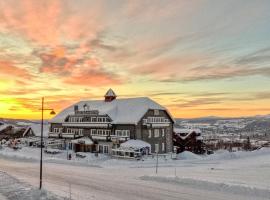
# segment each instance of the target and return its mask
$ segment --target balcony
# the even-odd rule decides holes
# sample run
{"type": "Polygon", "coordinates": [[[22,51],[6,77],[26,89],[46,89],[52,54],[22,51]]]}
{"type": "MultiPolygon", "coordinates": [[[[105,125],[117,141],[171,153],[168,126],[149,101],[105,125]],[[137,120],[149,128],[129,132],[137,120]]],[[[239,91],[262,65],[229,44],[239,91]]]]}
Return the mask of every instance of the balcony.
{"type": "Polygon", "coordinates": [[[101,128],[108,128],[110,126],[110,122],[64,122],[62,125],[66,127],[78,127],[91,128],[95,127],[99,128],[103,127],[101,128]]]}
{"type": "Polygon", "coordinates": [[[164,118],[160,117],[154,118],[156,117],[149,117],[151,118],[143,119],[143,125],[149,127],[147,128],[153,127],[151,128],[166,127],[170,126],[170,122],[169,119],[164,118]]]}
{"type": "Polygon", "coordinates": [[[61,133],[61,135],[60,136],[65,139],[73,139],[78,138],[84,136],[80,134],[70,133],[61,133]]]}
{"type": "Polygon", "coordinates": [[[48,135],[49,138],[60,138],[60,133],[53,132],[49,132],[48,135]]]}
{"type": "Polygon", "coordinates": [[[92,139],[101,140],[106,140],[107,141],[109,136],[107,135],[91,135],[92,139]]]}
{"type": "Polygon", "coordinates": [[[128,136],[114,136],[112,135],[110,136],[112,141],[114,142],[125,141],[129,140],[131,138],[128,136]]]}

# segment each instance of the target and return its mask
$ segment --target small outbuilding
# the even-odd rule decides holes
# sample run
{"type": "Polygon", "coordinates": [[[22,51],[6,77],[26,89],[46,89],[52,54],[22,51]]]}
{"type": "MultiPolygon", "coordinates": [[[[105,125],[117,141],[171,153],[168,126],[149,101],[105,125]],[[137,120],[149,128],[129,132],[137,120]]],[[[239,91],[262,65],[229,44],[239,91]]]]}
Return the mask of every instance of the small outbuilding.
{"type": "Polygon", "coordinates": [[[113,157],[124,158],[137,158],[142,156],[143,155],[149,155],[151,151],[151,145],[148,143],[144,141],[140,140],[129,140],[125,142],[120,144],[120,147],[115,149],[112,149],[112,155],[113,157]]]}

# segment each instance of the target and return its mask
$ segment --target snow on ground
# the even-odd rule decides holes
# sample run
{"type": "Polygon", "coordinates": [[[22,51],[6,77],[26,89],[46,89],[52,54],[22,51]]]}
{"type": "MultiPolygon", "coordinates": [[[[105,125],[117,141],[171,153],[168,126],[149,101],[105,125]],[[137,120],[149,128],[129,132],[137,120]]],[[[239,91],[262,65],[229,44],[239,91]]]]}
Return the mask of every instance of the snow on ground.
{"type": "Polygon", "coordinates": [[[4,172],[0,172],[0,199],[3,200],[36,200],[40,199],[55,200],[59,200],[64,198],[58,197],[56,196],[51,193],[44,190],[40,190],[36,188],[13,177],[4,172]]]}
{"type": "MultiPolygon", "coordinates": [[[[200,199],[217,200],[215,199],[223,200],[227,199],[234,200],[261,200],[270,199],[270,148],[264,148],[259,150],[251,152],[234,152],[220,151],[212,155],[206,156],[201,156],[195,155],[189,152],[184,152],[178,156],[178,160],[171,159],[169,154],[165,158],[161,155],[158,160],[158,172],[156,175],[156,157],[147,157],[142,160],[133,160],[111,159],[107,156],[101,156],[97,157],[93,154],[88,153],[86,158],[76,158],[74,153],[73,160],[70,161],[66,160],[66,151],[53,155],[44,154],[44,185],[46,189],[62,196],[67,195],[70,189],[74,199],[138,199],[142,200],[151,199],[182,199],[195,200],[200,199]]],[[[38,162],[21,162],[27,160],[34,161],[38,161],[39,157],[39,149],[25,147],[17,151],[5,148],[0,151],[0,170],[6,171],[11,174],[33,185],[38,185],[38,162]]]]}
{"type": "Polygon", "coordinates": [[[186,178],[172,177],[149,176],[142,176],[141,179],[143,180],[150,181],[154,181],[164,183],[168,183],[178,185],[184,185],[184,186],[188,185],[194,188],[202,189],[210,191],[219,191],[226,192],[234,194],[244,194],[254,198],[258,197],[265,198],[270,198],[270,190],[251,187],[245,186],[228,184],[222,183],[218,183],[193,179],[186,178]]]}
{"type": "MultiPolygon", "coordinates": [[[[99,154],[97,158],[94,153],[85,153],[86,157],[84,158],[78,157],[77,158],[75,153],[71,151],[62,150],[54,149],[56,150],[50,149],[48,149],[48,152],[52,152],[55,151],[55,153],[45,153],[46,149],[43,148],[44,151],[43,156],[43,160],[48,163],[52,162],[53,163],[59,163],[75,165],[79,165],[96,166],[97,163],[101,163],[105,160],[109,159],[109,157],[103,154],[99,154]],[[68,154],[72,154],[72,156],[71,160],[68,160],[68,154]]],[[[3,147],[0,151],[0,157],[8,159],[24,161],[39,161],[40,159],[40,148],[30,147],[22,147],[22,149],[15,150],[12,148],[7,147],[3,147]]]]}
{"type": "Polygon", "coordinates": [[[201,159],[202,157],[191,152],[187,151],[183,152],[177,155],[177,159],[182,160],[192,160],[201,159]]]}

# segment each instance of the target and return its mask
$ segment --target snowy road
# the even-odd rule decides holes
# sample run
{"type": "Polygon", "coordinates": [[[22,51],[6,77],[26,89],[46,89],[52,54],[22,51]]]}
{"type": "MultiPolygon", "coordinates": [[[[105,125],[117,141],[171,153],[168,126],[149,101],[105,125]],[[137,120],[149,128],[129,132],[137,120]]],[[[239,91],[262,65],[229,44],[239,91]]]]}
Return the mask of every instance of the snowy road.
{"type": "MultiPolygon", "coordinates": [[[[232,192],[224,190],[212,190],[206,187],[193,187],[194,184],[174,184],[169,181],[155,180],[142,180],[141,176],[148,175],[154,175],[154,168],[141,168],[119,167],[105,168],[76,166],[50,163],[46,163],[44,166],[44,187],[48,190],[62,196],[71,197],[78,200],[82,199],[115,200],[124,199],[135,200],[177,200],[205,200],[203,199],[212,200],[255,200],[253,199],[263,200],[270,199],[264,195],[265,196],[258,196],[242,193],[236,194],[232,192]]],[[[4,171],[21,180],[29,183],[38,186],[39,182],[39,164],[36,162],[21,162],[12,160],[0,159],[0,170],[4,171]]],[[[190,172],[188,171],[189,167],[182,167],[177,168],[178,172],[190,174],[194,171],[193,175],[199,175],[201,168],[191,167],[190,172]]],[[[160,169],[160,175],[171,175],[175,169],[167,166],[160,169]]],[[[211,172],[213,175],[210,179],[215,179],[216,174],[211,172]]],[[[210,172],[208,176],[211,176],[210,172]]]]}

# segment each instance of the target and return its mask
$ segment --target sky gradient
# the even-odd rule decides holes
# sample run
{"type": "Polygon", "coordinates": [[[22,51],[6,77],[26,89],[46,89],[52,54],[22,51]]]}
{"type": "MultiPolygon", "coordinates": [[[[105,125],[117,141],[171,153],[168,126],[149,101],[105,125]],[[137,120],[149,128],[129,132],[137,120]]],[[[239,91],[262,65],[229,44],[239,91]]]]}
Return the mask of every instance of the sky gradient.
{"type": "Polygon", "coordinates": [[[41,97],[45,95],[46,107],[53,108],[58,112],[67,106],[80,100],[91,99],[102,99],[107,89],[112,88],[120,98],[143,96],[147,96],[166,106],[175,117],[186,118],[214,115],[219,116],[245,116],[270,113],[270,1],[237,0],[179,0],[173,1],[157,0],[153,1],[141,0],[136,1],[118,0],[107,1],[93,0],[20,0],[0,0],[0,117],[35,119],[40,118],[40,105],[41,97]]]}

